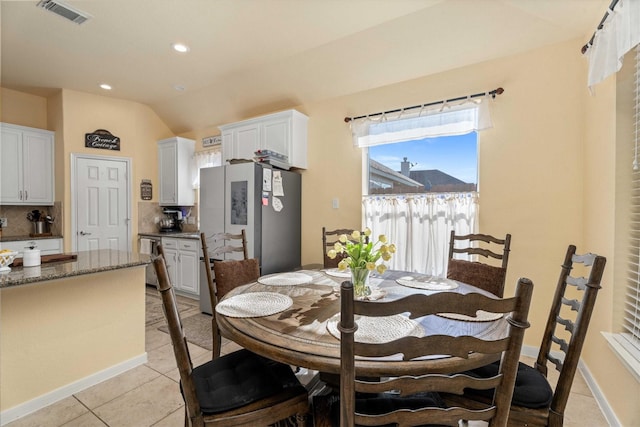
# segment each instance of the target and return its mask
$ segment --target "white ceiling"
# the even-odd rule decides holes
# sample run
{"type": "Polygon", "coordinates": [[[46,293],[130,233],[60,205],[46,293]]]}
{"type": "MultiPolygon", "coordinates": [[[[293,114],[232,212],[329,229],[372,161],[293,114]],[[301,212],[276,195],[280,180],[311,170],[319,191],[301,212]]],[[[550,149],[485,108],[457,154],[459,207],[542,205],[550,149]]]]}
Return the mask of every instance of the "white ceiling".
{"type": "Polygon", "coordinates": [[[175,133],[182,133],[306,103],[349,94],[520,52],[577,37],[589,37],[606,11],[609,0],[82,0],[65,0],[67,4],[93,16],[81,26],[36,7],[37,1],[0,1],[1,29],[1,66],[0,83],[3,87],[46,96],[62,88],[136,101],[149,105],[175,133]],[[177,54],[170,49],[173,42],[183,42],[192,48],[188,54],[177,54]],[[114,90],[107,93],[97,87],[102,81],[111,84],[114,90]]]}

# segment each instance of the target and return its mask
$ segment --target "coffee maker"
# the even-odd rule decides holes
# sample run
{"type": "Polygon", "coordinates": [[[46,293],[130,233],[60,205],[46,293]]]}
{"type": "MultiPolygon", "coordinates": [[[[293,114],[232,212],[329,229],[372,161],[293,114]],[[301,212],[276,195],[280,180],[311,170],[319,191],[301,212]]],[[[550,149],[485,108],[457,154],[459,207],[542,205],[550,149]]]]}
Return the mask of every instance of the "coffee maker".
{"type": "Polygon", "coordinates": [[[183,220],[182,211],[178,209],[173,209],[165,208],[163,210],[164,216],[159,223],[159,227],[161,232],[178,232],[182,231],[183,224],[183,220]]]}

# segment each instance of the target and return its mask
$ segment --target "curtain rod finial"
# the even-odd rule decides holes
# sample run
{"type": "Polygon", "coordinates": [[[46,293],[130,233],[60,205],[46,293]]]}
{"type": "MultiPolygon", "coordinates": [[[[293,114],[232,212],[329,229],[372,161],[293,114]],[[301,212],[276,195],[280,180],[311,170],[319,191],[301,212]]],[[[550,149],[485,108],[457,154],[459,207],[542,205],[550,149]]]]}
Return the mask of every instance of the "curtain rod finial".
{"type": "Polygon", "coordinates": [[[345,123],[349,123],[352,119],[351,117],[345,117],[344,120],[345,123]]]}

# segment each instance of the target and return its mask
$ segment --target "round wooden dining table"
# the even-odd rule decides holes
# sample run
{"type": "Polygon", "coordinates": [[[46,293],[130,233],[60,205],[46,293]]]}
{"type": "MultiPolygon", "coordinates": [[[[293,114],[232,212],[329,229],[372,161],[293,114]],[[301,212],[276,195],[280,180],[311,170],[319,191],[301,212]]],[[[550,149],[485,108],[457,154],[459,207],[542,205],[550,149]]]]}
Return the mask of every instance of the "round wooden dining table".
{"type": "MultiPolygon", "coordinates": [[[[222,299],[221,303],[237,296],[263,292],[282,294],[291,298],[292,304],[287,308],[275,314],[253,317],[239,317],[224,315],[216,311],[216,320],[222,335],[249,350],[277,361],[326,373],[340,374],[340,341],[327,327],[328,322],[340,314],[340,284],[350,278],[335,270],[301,270],[294,273],[310,276],[309,283],[289,285],[286,279],[281,284],[271,275],[255,282],[235,288],[222,299]]],[[[401,347],[396,355],[385,358],[356,358],[356,375],[373,377],[411,375],[429,372],[436,373],[452,373],[480,367],[499,359],[500,354],[490,355],[469,354],[468,358],[453,357],[445,355],[409,360],[403,360],[401,347]]],[[[476,292],[488,294],[470,285],[445,279],[432,278],[434,283],[453,284],[454,289],[440,290],[430,290],[407,286],[412,281],[430,281],[429,277],[422,274],[388,270],[382,276],[373,274],[370,280],[374,295],[385,295],[377,301],[397,299],[412,293],[430,294],[442,291],[464,293],[476,292]]],[[[506,319],[488,320],[473,318],[458,320],[437,315],[431,315],[416,319],[427,335],[446,333],[458,336],[470,335],[483,339],[494,339],[507,336],[508,326],[506,319]]]]}

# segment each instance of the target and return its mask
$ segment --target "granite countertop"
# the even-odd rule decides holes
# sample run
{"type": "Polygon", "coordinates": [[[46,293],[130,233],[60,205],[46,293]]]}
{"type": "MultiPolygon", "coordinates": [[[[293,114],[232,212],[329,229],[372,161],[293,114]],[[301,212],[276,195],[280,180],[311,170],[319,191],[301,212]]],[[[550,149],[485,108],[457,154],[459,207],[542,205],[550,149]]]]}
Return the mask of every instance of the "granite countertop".
{"type": "Polygon", "coordinates": [[[35,236],[33,237],[28,235],[14,236],[6,236],[2,235],[4,236],[0,236],[0,242],[23,241],[37,240],[48,239],[62,239],[63,237],[62,235],[42,236],[35,236]]]}
{"type": "Polygon", "coordinates": [[[0,272],[0,288],[4,288],[64,278],[145,265],[151,263],[151,256],[132,252],[105,249],[92,251],[81,251],[77,253],[77,259],[65,262],[44,263],[36,267],[12,267],[10,272],[0,272]]]}
{"type": "Polygon", "coordinates": [[[199,230],[194,232],[139,232],[138,235],[140,237],[144,237],[159,238],[166,237],[177,238],[196,239],[200,239],[200,234],[199,230]]]}

